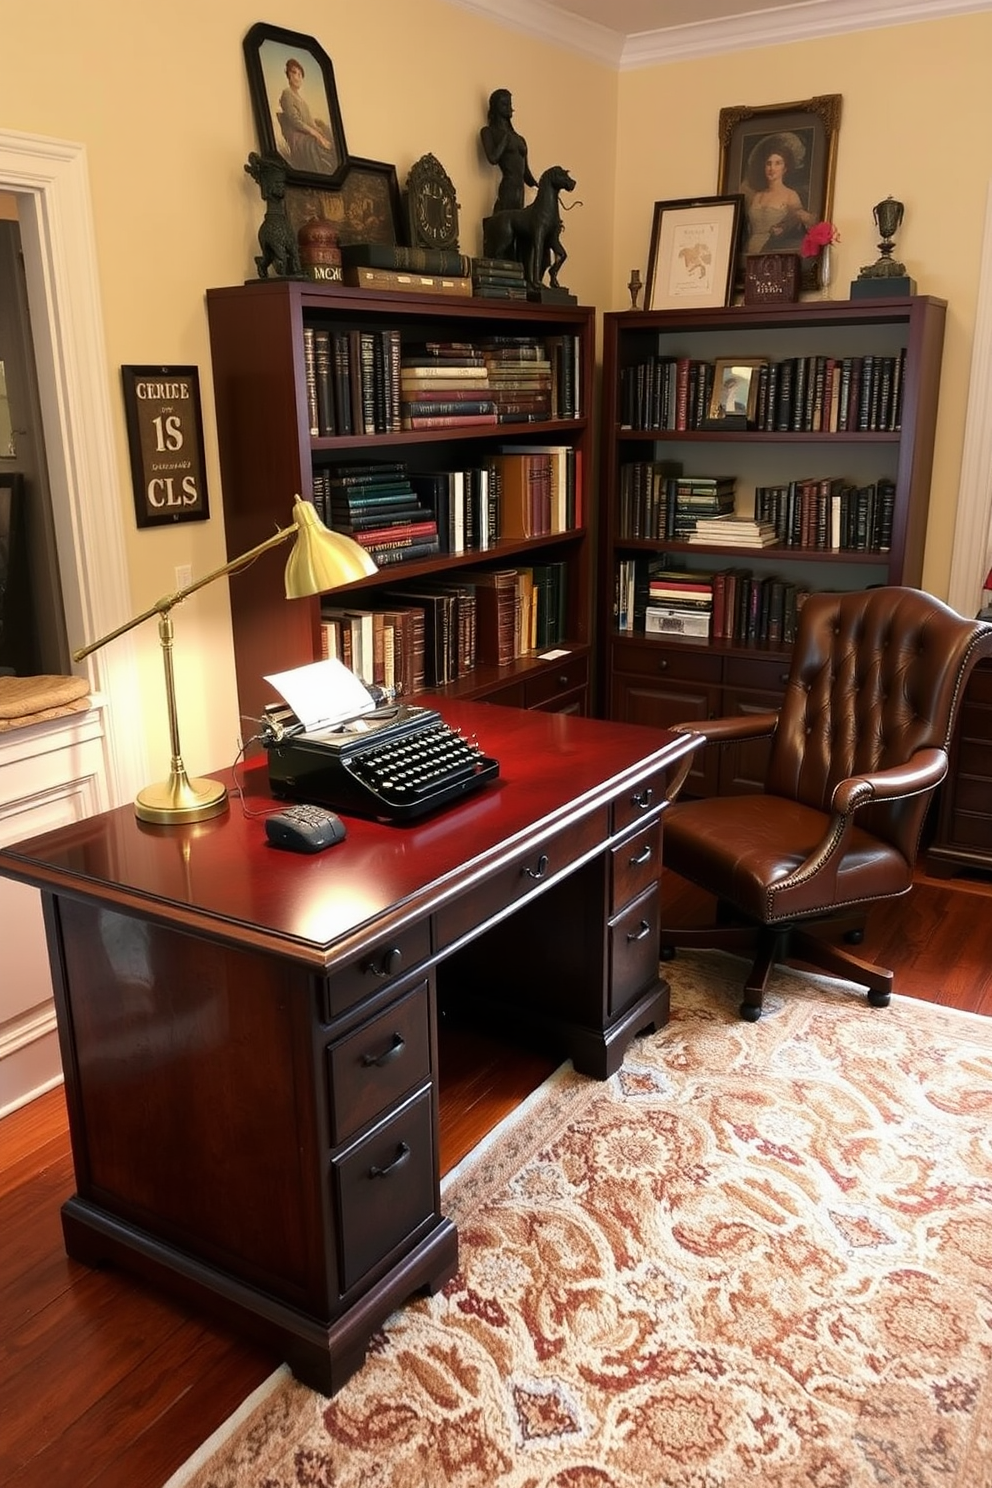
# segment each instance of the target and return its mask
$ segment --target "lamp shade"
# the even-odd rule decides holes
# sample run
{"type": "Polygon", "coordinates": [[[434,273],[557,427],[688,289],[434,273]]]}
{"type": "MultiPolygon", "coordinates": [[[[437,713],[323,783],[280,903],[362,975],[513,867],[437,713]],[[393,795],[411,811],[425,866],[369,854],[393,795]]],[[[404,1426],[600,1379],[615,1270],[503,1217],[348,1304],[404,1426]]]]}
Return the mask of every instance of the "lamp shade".
{"type": "Polygon", "coordinates": [[[299,530],[285,568],[285,592],[288,599],[316,595],[373,574],[377,571],[376,565],[365,549],[345,535],[331,531],[321,522],[312,504],[297,497],[293,509],[293,521],[299,530]]]}

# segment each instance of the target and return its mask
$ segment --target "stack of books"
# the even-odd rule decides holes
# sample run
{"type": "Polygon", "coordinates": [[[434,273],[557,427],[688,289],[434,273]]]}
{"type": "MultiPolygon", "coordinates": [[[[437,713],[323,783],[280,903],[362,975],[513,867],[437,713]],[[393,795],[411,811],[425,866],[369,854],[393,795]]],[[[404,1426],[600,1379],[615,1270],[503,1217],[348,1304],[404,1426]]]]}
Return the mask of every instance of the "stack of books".
{"type": "Polygon", "coordinates": [[[547,348],[539,338],[528,336],[498,336],[482,339],[479,347],[487,368],[491,394],[496,402],[499,423],[544,421],[552,418],[552,364],[547,348]]]}
{"type": "Polygon", "coordinates": [[[471,342],[426,342],[418,348],[406,348],[400,360],[400,420],[402,429],[408,430],[464,427],[468,425],[495,425],[498,420],[498,404],[492,391],[485,357],[471,342]]]}
{"type": "Polygon", "coordinates": [[[402,461],[378,464],[315,468],[313,480],[313,503],[322,521],[331,529],[346,534],[366,549],[379,567],[430,556],[441,551],[435,512],[421,502],[411,483],[407,466],[402,461]]]}
{"type": "Polygon", "coordinates": [[[471,258],[454,250],[415,248],[396,245],[366,243],[341,246],[343,281],[350,286],[377,291],[405,292],[464,297],[473,295],[471,258]]]}
{"type": "Polygon", "coordinates": [[[694,532],[688,536],[691,543],[703,545],[724,545],[741,548],[760,548],[774,545],[779,541],[774,524],[768,521],[739,517],[732,512],[722,516],[696,519],[694,532]]]}
{"type": "Polygon", "coordinates": [[[652,565],[649,570],[644,626],[646,634],[673,634],[703,638],[710,636],[713,607],[713,578],[712,574],[652,565]]]}
{"type": "Polygon", "coordinates": [[[517,299],[527,299],[527,287],[524,269],[522,264],[512,260],[485,258],[473,258],[471,274],[473,294],[478,297],[517,299]]]}
{"type": "Polygon", "coordinates": [[[725,517],[734,513],[736,477],[688,476],[683,474],[667,480],[665,506],[666,536],[677,541],[691,541],[699,518],[725,517]]]}

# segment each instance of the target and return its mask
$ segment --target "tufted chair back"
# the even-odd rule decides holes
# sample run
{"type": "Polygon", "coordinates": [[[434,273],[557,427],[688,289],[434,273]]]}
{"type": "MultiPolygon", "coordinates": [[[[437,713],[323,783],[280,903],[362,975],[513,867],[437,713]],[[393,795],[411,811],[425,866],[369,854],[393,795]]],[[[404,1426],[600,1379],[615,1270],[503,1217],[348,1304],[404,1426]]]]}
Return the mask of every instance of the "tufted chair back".
{"type": "MultiPolygon", "coordinates": [[[[907,762],[920,748],[949,748],[951,727],[966,665],[977,642],[976,626],[918,589],[888,587],[850,593],[812,594],[805,603],[766,778],[766,792],[792,798],[826,813],[835,788],[843,780],[907,762]]],[[[859,813],[858,826],[897,848],[912,862],[932,791],[867,806],[859,813]]]]}

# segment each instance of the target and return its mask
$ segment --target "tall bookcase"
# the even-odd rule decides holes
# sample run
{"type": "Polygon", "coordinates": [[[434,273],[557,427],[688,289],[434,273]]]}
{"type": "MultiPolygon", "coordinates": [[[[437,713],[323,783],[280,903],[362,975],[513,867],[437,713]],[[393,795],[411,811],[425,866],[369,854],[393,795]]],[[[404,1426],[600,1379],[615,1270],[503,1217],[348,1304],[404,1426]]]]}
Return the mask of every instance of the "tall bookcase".
{"type": "MultiPolygon", "coordinates": [[[[567,445],[575,450],[577,520],[567,531],[526,539],[500,539],[487,551],[433,556],[385,566],[374,576],[337,590],[327,599],[337,605],[374,608],[386,595],[415,581],[453,579],[470,569],[500,569],[543,563],[564,564],[566,601],[565,638],[552,648],[557,654],[530,652],[501,667],[479,665],[438,692],[557,711],[589,712],[594,585],[591,420],[594,354],[594,313],[590,308],[537,305],[529,302],[377,292],[291,280],[271,280],[206,291],[228,556],[234,558],[289,522],[295,494],[312,499],[314,474],[323,466],[402,460],[415,472],[478,464],[501,445],[567,445]],[[328,437],[312,436],[306,382],[305,334],[313,329],[352,333],[398,330],[401,349],[433,340],[466,342],[496,336],[576,337],[576,416],[546,421],[328,437]]],[[[319,658],[321,599],[286,601],[282,587],[283,566],[278,553],[231,580],[230,590],[239,705],[242,716],[255,719],[275,695],[263,677],[319,658]]]]}
{"type": "MultiPolygon", "coordinates": [[[[711,573],[736,567],[802,590],[848,590],[883,584],[919,585],[922,575],[946,306],[940,299],[918,296],[893,300],[812,302],[776,307],[609,313],[604,318],[601,514],[600,627],[604,638],[601,706],[613,718],[661,727],[692,719],[762,711],[779,705],[790,652],[788,642],[645,634],[642,616],[618,616],[618,575],[629,561],[662,558],[666,564],[711,573]],[[753,516],[757,489],[826,478],[863,487],[891,483],[891,534],[885,551],[837,550],[789,542],[761,548],[698,545],[669,537],[631,536],[631,523],[621,502],[625,465],[676,461],[686,476],[733,476],[738,514],[753,516]],[[661,416],[660,403],[632,418],[629,395],[636,369],[653,363],[788,362],[805,358],[808,369],[846,360],[858,370],[869,356],[897,368],[902,387],[893,427],[823,429],[824,414],[817,414],[818,429],[735,427],[628,427],[661,416]]],[[[700,752],[687,788],[697,794],[740,793],[760,788],[768,746],[752,744],[700,752]]],[[[664,421],[693,422],[689,412],[664,421]]]]}

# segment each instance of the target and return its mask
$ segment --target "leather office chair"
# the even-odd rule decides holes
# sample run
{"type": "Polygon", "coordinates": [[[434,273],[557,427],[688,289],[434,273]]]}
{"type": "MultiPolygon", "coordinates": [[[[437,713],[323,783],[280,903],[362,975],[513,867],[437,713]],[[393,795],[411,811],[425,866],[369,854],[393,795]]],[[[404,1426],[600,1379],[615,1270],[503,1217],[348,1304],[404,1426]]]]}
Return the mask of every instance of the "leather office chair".
{"type": "Polygon", "coordinates": [[[717,896],[717,925],[705,930],[662,930],[663,955],[677,946],[722,948],[755,956],[741,1003],[742,1018],[757,1021],[768,976],[775,962],[795,962],[867,986],[869,1003],[885,1007],[891,994],[892,974],[808,933],[805,923],[909,891],[924,819],[932,797],[947,770],[949,745],[967,677],[975,660],[992,653],[992,625],[964,619],[935,598],[913,588],[889,587],[851,593],[811,595],[802,608],[783,703],[778,712],[680,725],[711,744],[772,735],[764,793],[675,802],[665,815],[664,865],[717,896]]]}

